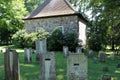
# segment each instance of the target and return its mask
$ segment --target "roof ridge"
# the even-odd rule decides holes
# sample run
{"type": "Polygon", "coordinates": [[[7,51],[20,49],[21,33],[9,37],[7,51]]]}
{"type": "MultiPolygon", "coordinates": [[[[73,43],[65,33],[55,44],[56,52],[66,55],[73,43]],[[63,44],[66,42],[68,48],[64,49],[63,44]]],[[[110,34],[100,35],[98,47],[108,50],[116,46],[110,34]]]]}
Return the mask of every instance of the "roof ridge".
{"type": "Polygon", "coordinates": [[[63,0],[67,3],[65,4],[68,4],[69,8],[71,8],[75,13],[78,12],[74,9],[74,5],[73,7],[72,4],[67,0],[63,0]]]}

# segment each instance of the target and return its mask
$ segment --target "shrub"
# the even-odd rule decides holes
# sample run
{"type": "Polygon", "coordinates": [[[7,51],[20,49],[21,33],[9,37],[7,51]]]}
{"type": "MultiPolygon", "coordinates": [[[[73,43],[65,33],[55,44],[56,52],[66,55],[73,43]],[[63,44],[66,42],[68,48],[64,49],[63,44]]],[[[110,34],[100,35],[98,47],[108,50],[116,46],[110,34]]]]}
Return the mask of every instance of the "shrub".
{"type": "Polygon", "coordinates": [[[42,39],[47,38],[48,32],[47,32],[43,29],[41,29],[37,32],[35,32],[28,34],[24,31],[26,30],[20,30],[13,35],[12,38],[12,43],[18,47],[23,47],[21,48],[28,47],[35,47],[35,41],[39,39],[42,39]]]}
{"type": "Polygon", "coordinates": [[[53,51],[61,51],[63,46],[63,35],[60,29],[58,28],[56,28],[48,38],[47,41],[48,50],[53,51]]]}
{"type": "Polygon", "coordinates": [[[95,34],[91,36],[88,40],[88,47],[93,50],[96,51],[98,51],[102,49],[100,38],[98,34],[95,34]]]}
{"type": "Polygon", "coordinates": [[[66,35],[65,33],[63,40],[63,44],[64,46],[68,46],[70,51],[75,51],[75,50],[78,45],[78,35],[75,33],[67,33],[66,35]]]}
{"type": "Polygon", "coordinates": [[[24,39],[25,30],[20,30],[16,32],[12,37],[12,44],[13,44],[18,47],[24,47],[24,43],[22,42],[26,41],[24,39]]]}

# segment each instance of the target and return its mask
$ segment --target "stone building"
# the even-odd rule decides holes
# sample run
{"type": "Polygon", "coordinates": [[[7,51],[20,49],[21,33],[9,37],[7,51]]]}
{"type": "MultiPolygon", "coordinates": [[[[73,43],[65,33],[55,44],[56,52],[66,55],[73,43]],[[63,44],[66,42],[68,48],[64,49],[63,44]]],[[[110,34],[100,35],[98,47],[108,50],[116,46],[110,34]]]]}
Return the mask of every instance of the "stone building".
{"type": "Polygon", "coordinates": [[[78,34],[79,36],[79,40],[80,38],[83,42],[83,45],[87,44],[86,43],[86,28],[87,20],[78,12],[77,12],[70,2],[66,0],[46,0],[40,5],[39,6],[39,7],[28,16],[24,18],[25,22],[25,28],[28,34],[29,33],[34,32],[40,30],[38,29],[43,28],[50,33],[57,27],[61,28],[62,32],[63,33],[74,32],[78,34]]]}

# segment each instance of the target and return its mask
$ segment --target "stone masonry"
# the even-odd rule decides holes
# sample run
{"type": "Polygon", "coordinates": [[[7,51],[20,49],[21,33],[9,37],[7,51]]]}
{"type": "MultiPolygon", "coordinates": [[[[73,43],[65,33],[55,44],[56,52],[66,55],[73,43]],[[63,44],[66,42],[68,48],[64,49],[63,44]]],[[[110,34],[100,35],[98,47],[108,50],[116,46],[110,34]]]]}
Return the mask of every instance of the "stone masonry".
{"type": "Polygon", "coordinates": [[[51,33],[56,27],[64,27],[64,31],[65,33],[68,32],[74,32],[78,33],[79,29],[78,18],[77,16],[63,16],[61,17],[56,17],[46,18],[36,19],[26,20],[25,22],[25,26],[27,33],[35,32],[42,28],[51,33]]]}

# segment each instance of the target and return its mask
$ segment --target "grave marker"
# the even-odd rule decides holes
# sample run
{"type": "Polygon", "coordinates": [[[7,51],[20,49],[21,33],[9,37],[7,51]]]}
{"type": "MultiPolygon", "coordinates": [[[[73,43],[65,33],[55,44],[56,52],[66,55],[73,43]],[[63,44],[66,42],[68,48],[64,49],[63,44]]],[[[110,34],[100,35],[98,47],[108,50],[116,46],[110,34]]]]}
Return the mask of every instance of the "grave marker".
{"type": "Polygon", "coordinates": [[[63,49],[64,57],[67,57],[69,54],[69,50],[67,46],[63,46],[63,49]]]}
{"type": "Polygon", "coordinates": [[[43,40],[37,40],[36,43],[36,61],[39,61],[40,59],[40,54],[43,54],[47,53],[47,48],[46,39],[41,39],[43,40]]]}
{"type": "Polygon", "coordinates": [[[26,48],[24,49],[25,53],[25,63],[30,63],[32,60],[32,51],[31,50],[33,49],[29,48],[26,48]]]}
{"type": "Polygon", "coordinates": [[[82,54],[82,52],[81,47],[76,47],[76,53],[78,53],[82,54]]]}
{"type": "Polygon", "coordinates": [[[41,54],[40,53],[41,58],[40,59],[40,69],[41,67],[40,72],[40,80],[56,80],[56,64],[55,55],[52,51],[51,53],[41,54]]]}
{"type": "Polygon", "coordinates": [[[99,51],[99,55],[98,58],[99,56],[99,61],[102,62],[106,62],[106,53],[102,51],[99,51]]]}
{"type": "Polygon", "coordinates": [[[71,54],[68,56],[67,63],[67,80],[87,80],[87,74],[88,70],[87,65],[87,58],[83,55],[85,54],[71,54]]]}
{"type": "Polygon", "coordinates": [[[4,63],[5,67],[5,80],[20,80],[19,77],[19,72],[18,59],[18,53],[14,50],[7,49],[4,55],[4,61],[5,65],[4,63]]]}

